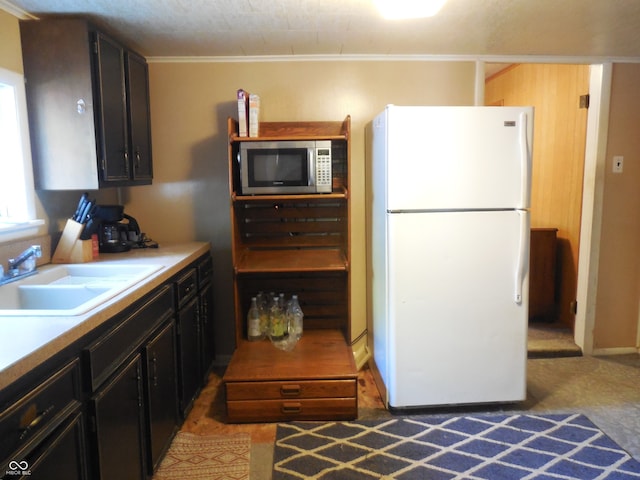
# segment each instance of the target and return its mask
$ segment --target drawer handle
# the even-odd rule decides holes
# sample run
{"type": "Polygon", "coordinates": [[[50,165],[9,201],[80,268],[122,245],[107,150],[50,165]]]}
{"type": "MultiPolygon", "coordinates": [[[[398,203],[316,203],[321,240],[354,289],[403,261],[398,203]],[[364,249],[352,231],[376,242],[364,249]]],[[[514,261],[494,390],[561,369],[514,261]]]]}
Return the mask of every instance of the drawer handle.
{"type": "Polygon", "coordinates": [[[302,408],[300,403],[284,403],[281,407],[281,412],[284,414],[296,414],[301,413],[302,408]]]}
{"type": "Polygon", "coordinates": [[[281,396],[288,397],[299,396],[301,392],[301,389],[299,385],[283,385],[280,390],[281,396]]]}
{"type": "Polygon", "coordinates": [[[20,441],[27,437],[31,431],[35,428],[55,409],[55,406],[50,406],[35,417],[29,424],[22,428],[22,432],[19,438],[20,441]]]}
{"type": "Polygon", "coordinates": [[[152,362],[152,375],[153,387],[157,387],[158,385],[158,381],[157,360],[157,356],[155,352],[153,353],[152,362]]]}

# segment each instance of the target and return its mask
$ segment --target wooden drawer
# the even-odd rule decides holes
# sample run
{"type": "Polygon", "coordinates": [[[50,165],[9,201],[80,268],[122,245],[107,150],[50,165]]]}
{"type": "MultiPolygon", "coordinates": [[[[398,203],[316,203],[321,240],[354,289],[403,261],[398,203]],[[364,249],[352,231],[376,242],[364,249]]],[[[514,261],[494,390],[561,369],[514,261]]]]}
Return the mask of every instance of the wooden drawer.
{"type": "Polygon", "coordinates": [[[350,397],[356,398],[357,387],[356,382],[352,379],[345,379],[345,380],[289,381],[256,382],[234,383],[231,382],[226,384],[227,401],[248,400],[279,399],[337,398],[350,397]]]}
{"type": "Polygon", "coordinates": [[[74,360],[59,370],[0,414],[0,461],[11,460],[10,456],[24,451],[27,446],[41,441],[55,429],[69,415],[80,406],[79,369],[79,360],[74,360]]]}
{"type": "Polygon", "coordinates": [[[234,423],[249,423],[306,420],[351,420],[357,418],[357,402],[356,397],[350,398],[334,398],[275,400],[259,400],[227,401],[227,408],[228,421],[234,423]]]}
{"type": "Polygon", "coordinates": [[[304,335],[292,351],[286,352],[276,349],[269,341],[255,342],[240,342],[228,366],[223,379],[226,388],[227,420],[232,423],[261,422],[297,420],[336,420],[353,419],[357,417],[357,373],[351,347],[347,345],[341,332],[336,330],[305,330],[304,335]]]}

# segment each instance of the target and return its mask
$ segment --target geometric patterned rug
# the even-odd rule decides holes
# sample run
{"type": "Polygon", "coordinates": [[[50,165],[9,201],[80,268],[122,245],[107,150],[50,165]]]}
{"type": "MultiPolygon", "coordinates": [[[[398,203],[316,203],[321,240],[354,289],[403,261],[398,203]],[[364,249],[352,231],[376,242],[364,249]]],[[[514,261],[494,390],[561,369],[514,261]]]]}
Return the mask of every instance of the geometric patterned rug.
{"type": "Polygon", "coordinates": [[[152,480],[249,480],[251,438],[248,433],[242,433],[230,435],[199,435],[183,432],[178,432],[152,480]]]}
{"type": "Polygon", "coordinates": [[[621,480],[640,480],[640,463],[617,445],[586,417],[580,414],[519,414],[515,415],[490,414],[457,416],[429,415],[395,417],[390,419],[343,422],[295,422],[278,425],[274,457],[273,480],[311,479],[334,480],[367,480],[371,479],[422,480],[460,479],[471,480],[547,480],[556,479],[593,480],[598,479],[621,480]]]}

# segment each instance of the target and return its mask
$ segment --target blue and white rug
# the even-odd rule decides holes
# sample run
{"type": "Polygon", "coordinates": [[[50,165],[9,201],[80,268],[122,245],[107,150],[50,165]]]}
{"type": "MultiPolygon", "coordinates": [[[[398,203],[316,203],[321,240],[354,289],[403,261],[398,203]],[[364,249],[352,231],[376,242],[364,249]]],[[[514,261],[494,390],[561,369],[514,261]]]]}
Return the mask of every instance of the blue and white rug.
{"type": "Polygon", "coordinates": [[[296,422],[278,425],[274,457],[273,480],[311,479],[334,480],[367,480],[371,479],[426,480],[460,479],[471,480],[543,480],[560,479],[593,480],[597,479],[620,480],[640,480],[640,464],[608,437],[584,415],[574,414],[537,415],[533,414],[505,415],[431,416],[427,415],[347,422],[296,422]]]}

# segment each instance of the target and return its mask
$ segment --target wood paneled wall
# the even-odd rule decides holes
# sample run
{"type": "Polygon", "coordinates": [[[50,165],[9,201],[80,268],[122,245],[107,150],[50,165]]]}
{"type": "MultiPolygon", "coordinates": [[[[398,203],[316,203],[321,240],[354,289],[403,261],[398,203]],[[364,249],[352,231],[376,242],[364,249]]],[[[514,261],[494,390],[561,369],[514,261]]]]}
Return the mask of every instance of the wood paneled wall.
{"type": "Polygon", "coordinates": [[[558,229],[558,247],[557,318],[562,323],[573,328],[574,317],[572,305],[576,297],[578,260],[587,115],[587,108],[580,108],[580,96],[589,93],[589,65],[535,64],[521,64],[511,66],[488,79],[485,86],[485,105],[534,105],[535,111],[533,158],[531,227],[553,227],[558,229]]]}

